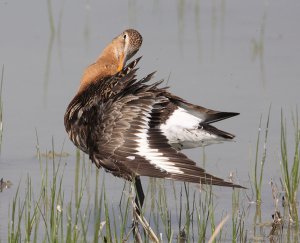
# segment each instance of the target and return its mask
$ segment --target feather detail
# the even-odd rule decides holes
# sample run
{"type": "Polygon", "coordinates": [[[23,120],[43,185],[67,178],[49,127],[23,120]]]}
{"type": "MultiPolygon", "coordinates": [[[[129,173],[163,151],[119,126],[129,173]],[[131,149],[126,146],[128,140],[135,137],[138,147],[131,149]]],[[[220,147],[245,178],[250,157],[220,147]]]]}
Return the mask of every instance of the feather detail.
{"type": "Polygon", "coordinates": [[[92,83],[84,90],[76,95],[69,105],[65,114],[65,126],[70,138],[75,145],[88,154],[90,158],[98,167],[102,167],[116,176],[131,180],[137,176],[146,176],[170,179],[196,183],[233,187],[240,187],[242,186],[225,181],[208,173],[203,169],[197,166],[196,163],[179,151],[180,149],[207,145],[233,139],[234,135],[220,130],[209,124],[237,115],[238,113],[219,112],[191,104],[180,98],[169,93],[166,88],[158,88],[163,80],[149,84],[154,72],[139,80],[136,79],[136,66],[140,59],[140,57],[130,63],[119,72],[114,75],[101,78],[92,83]]]}

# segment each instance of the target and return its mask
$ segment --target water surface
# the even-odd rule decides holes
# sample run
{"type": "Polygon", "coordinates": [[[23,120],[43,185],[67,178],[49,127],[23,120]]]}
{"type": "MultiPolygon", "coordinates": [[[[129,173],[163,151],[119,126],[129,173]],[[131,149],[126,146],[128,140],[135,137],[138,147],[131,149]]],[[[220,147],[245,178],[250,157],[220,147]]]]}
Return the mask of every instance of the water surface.
{"type": "MultiPolygon", "coordinates": [[[[52,137],[57,151],[64,145],[64,151],[74,155],[76,150],[73,145],[67,138],[63,124],[63,115],[68,104],[76,92],[83,69],[94,61],[108,42],[126,28],[131,27],[140,31],[144,38],[143,45],[138,54],[143,56],[138,73],[139,78],[157,69],[156,79],[166,78],[172,92],[202,106],[218,110],[241,112],[240,116],[221,122],[216,126],[237,135],[235,142],[210,146],[205,149],[206,161],[206,170],[226,179],[233,171],[240,184],[250,187],[249,176],[252,176],[255,146],[260,116],[266,119],[269,107],[272,104],[267,160],[263,184],[263,207],[268,211],[262,216],[269,220],[273,207],[269,183],[272,178],[279,183],[280,171],[280,113],[283,109],[289,125],[291,111],[299,104],[300,72],[300,30],[298,26],[300,19],[300,3],[296,1],[206,1],[128,1],[0,1],[0,65],[5,64],[4,81],[2,98],[4,105],[4,132],[0,164],[0,177],[13,182],[14,186],[0,194],[0,239],[6,240],[8,205],[21,178],[26,178],[27,174],[39,182],[40,178],[40,169],[36,155],[36,130],[38,134],[40,149],[44,151],[52,150],[52,137]]],[[[216,194],[226,202],[219,201],[227,212],[231,210],[231,190],[216,190],[216,194]]],[[[185,151],[193,159],[200,162],[202,157],[202,149],[185,151]]],[[[112,182],[114,191],[121,191],[122,186],[118,187],[119,180],[107,174],[106,179],[112,182]]],[[[65,190],[72,189],[73,177],[64,176],[65,190]]],[[[74,156],[66,158],[68,171],[74,171],[74,156]]],[[[293,135],[290,133],[289,140],[292,148],[293,135]]]]}

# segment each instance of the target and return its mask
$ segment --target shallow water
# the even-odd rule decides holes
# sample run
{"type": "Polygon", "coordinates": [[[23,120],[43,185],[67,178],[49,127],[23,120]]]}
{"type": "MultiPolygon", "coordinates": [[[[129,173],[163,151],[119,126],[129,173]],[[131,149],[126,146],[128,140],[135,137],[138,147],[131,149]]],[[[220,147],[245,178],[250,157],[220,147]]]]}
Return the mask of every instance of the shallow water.
{"type": "MultiPolygon", "coordinates": [[[[66,107],[76,91],[83,69],[97,58],[104,46],[114,37],[126,28],[131,27],[138,29],[144,37],[143,45],[138,54],[143,56],[138,74],[140,78],[157,69],[156,79],[166,78],[172,92],[202,106],[218,110],[241,112],[240,116],[221,122],[216,126],[237,135],[235,142],[210,146],[205,149],[206,161],[206,170],[226,179],[233,170],[241,184],[250,187],[249,176],[252,172],[259,121],[261,114],[265,123],[270,104],[272,106],[267,159],[263,184],[263,206],[267,213],[262,216],[269,220],[273,207],[271,191],[269,184],[272,177],[279,184],[280,170],[280,113],[282,108],[291,127],[291,113],[299,103],[300,73],[300,29],[298,29],[300,5],[298,1],[199,1],[138,1],[87,1],[83,2],[57,1],[0,1],[0,65],[4,64],[3,106],[4,114],[4,133],[2,145],[0,165],[0,177],[13,182],[14,186],[0,194],[0,239],[6,239],[7,209],[21,177],[26,178],[27,174],[39,181],[40,171],[36,153],[36,130],[37,132],[41,151],[50,151],[53,137],[56,151],[60,151],[64,143],[64,150],[71,154],[75,154],[75,148],[67,138],[63,124],[63,117],[66,107]]],[[[220,202],[228,212],[231,208],[231,191],[216,189],[216,193],[222,198],[220,202]]],[[[202,149],[185,151],[194,160],[201,161],[202,149]]],[[[67,171],[74,171],[73,155],[67,159],[67,171]]],[[[66,189],[73,187],[73,177],[64,177],[66,189]]],[[[119,181],[107,174],[106,178],[116,185],[119,181]]],[[[292,149],[293,134],[288,137],[292,149]]],[[[118,190],[117,186],[112,190],[118,190]]]]}

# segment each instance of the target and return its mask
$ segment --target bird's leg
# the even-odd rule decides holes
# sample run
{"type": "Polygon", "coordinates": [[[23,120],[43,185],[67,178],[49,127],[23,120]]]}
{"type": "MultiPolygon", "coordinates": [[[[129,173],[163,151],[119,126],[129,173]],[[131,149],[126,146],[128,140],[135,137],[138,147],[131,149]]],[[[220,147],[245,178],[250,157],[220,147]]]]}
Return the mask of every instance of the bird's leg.
{"type": "Polygon", "coordinates": [[[141,182],[139,177],[138,176],[134,178],[134,186],[132,182],[132,191],[135,192],[136,195],[134,201],[132,199],[133,209],[133,224],[132,226],[135,242],[141,243],[143,242],[139,231],[139,217],[141,214],[142,205],[144,200],[144,195],[141,182]]]}
{"type": "Polygon", "coordinates": [[[131,192],[136,191],[136,196],[134,200],[132,197],[131,203],[132,201],[133,209],[133,223],[132,228],[135,242],[140,243],[144,242],[143,241],[141,235],[139,231],[139,224],[141,224],[147,235],[148,235],[151,242],[158,243],[160,242],[158,238],[153,231],[150,226],[146,219],[141,215],[141,211],[143,204],[145,196],[143,191],[141,181],[139,177],[135,177],[134,180],[135,178],[134,185],[133,183],[131,184],[132,190],[133,191],[131,192]]]}
{"type": "Polygon", "coordinates": [[[135,176],[135,182],[136,194],[137,194],[135,198],[135,202],[137,206],[137,213],[140,215],[141,210],[143,206],[145,196],[144,195],[144,194],[140,178],[138,175],[136,178],[135,176]]]}
{"type": "Polygon", "coordinates": [[[139,176],[135,177],[134,186],[132,182],[132,187],[136,188],[132,189],[136,191],[136,196],[134,200],[134,202],[132,198],[133,210],[133,227],[132,227],[134,238],[136,243],[142,243],[143,241],[141,235],[139,231],[139,224],[142,224],[141,225],[145,231],[146,234],[148,235],[151,242],[158,243],[160,242],[158,238],[153,231],[147,221],[141,213],[141,211],[143,204],[145,196],[143,191],[141,181],[139,176]]]}

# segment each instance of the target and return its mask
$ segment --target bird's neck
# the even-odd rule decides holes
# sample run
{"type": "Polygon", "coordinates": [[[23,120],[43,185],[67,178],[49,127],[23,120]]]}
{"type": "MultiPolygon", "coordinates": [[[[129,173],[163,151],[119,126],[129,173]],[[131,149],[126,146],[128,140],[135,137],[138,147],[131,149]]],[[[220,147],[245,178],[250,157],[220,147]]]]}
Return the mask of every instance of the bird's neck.
{"type": "Polygon", "coordinates": [[[116,54],[116,50],[111,46],[107,46],[109,47],[105,48],[95,63],[92,64],[85,69],[84,73],[80,82],[79,91],[78,89],[78,94],[87,89],[89,85],[102,79],[106,77],[109,77],[114,75],[118,72],[123,68],[123,57],[120,58],[119,52],[117,56],[116,54]]]}

